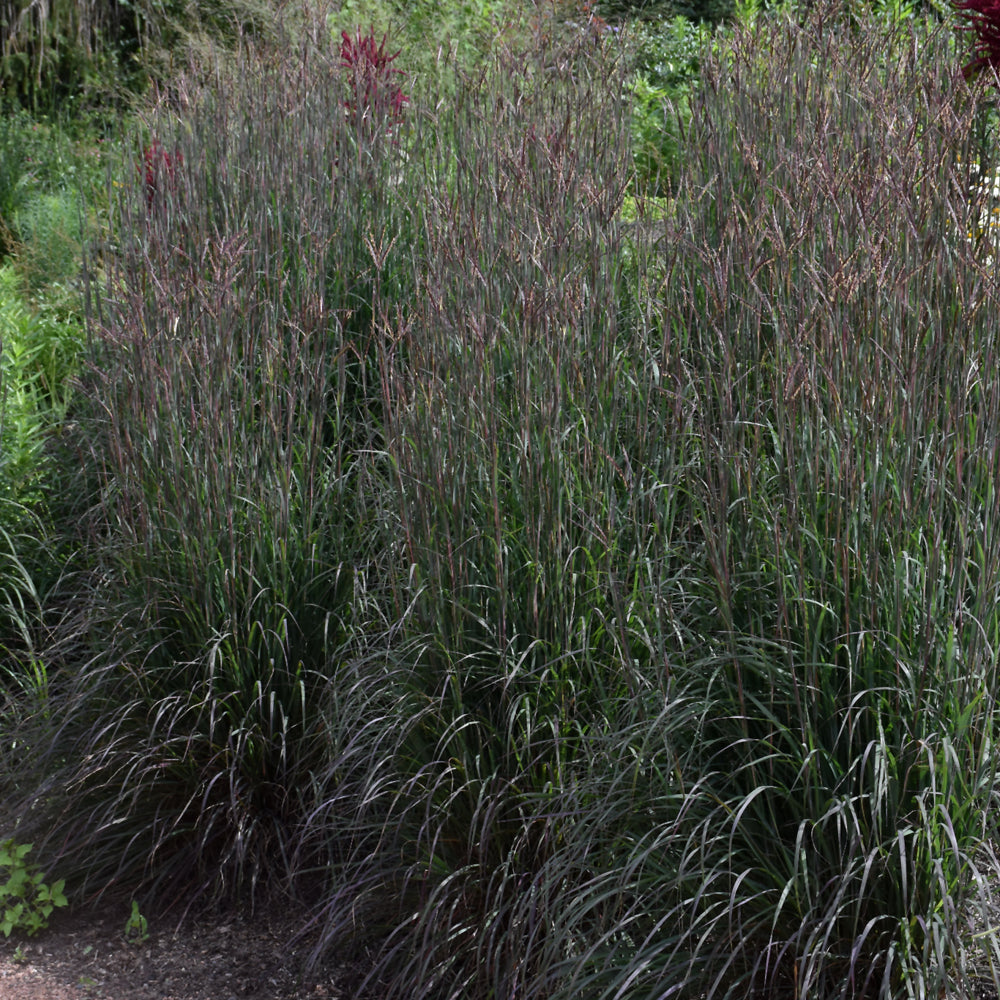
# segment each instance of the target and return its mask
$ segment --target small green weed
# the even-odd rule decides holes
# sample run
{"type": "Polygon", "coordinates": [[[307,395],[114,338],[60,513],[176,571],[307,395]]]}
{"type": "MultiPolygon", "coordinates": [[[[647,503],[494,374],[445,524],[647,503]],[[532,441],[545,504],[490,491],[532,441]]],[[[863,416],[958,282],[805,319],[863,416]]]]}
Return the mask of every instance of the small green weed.
{"type": "Polygon", "coordinates": [[[59,880],[50,886],[43,882],[44,875],[36,865],[26,862],[25,858],[32,848],[32,844],[17,844],[12,838],[0,843],[0,872],[6,870],[8,877],[5,883],[0,886],[0,907],[2,911],[0,918],[0,930],[7,938],[15,929],[31,936],[48,927],[48,919],[55,908],[66,906],[68,902],[63,892],[65,880],[59,880]]]}
{"type": "Polygon", "coordinates": [[[133,900],[131,906],[131,913],[125,925],[124,935],[128,943],[137,945],[143,943],[149,939],[148,926],[148,921],[141,913],[137,902],[133,900]]]}

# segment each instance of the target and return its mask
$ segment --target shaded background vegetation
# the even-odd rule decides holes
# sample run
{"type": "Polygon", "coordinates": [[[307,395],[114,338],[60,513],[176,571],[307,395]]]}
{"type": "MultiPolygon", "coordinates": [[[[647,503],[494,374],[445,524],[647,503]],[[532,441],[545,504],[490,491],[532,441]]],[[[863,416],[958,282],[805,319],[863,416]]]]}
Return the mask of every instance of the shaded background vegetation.
{"type": "Polygon", "coordinates": [[[178,69],[187,67],[194,52],[212,42],[232,42],[241,35],[266,36],[275,20],[275,8],[261,0],[43,0],[4,0],[0,13],[3,46],[0,61],[0,87],[8,99],[13,98],[36,113],[51,113],[72,106],[77,113],[84,108],[123,104],[130,94],[143,91],[151,82],[164,82],[178,69]]]}

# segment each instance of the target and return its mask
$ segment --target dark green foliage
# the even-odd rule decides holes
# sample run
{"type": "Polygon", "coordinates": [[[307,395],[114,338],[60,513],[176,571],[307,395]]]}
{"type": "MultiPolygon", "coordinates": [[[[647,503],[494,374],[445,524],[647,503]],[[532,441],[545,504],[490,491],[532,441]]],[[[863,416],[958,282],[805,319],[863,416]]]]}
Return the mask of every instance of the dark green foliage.
{"type": "Polygon", "coordinates": [[[81,95],[102,88],[114,89],[116,78],[134,74],[136,61],[151,29],[147,17],[155,17],[162,6],[161,0],[140,4],[118,0],[57,0],[43,5],[26,0],[4,0],[0,7],[0,23],[2,27],[2,53],[0,57],[0,90],[8,101],[14,99],[36,112],[50,111],[80,99],[81,95]]]}
{"type": "Polygon", "coordinates": [[[174,56],[183,64],[192,41],[205,40],[231,46],[244,35],[268,37],[276,20],[275,10],[262,0],[52,0],[44,4],[26,0],[1,0],[0,11],[0,94],[7,103],[15,101],[36,113],[53,113],[73,108],[76,113],[87,107],[120,106],[145,88],[150,80],[166,82],[174,56]]]}
{"type": "Polygon", "coordinates": [[[737,6],[735,0],[597,0],[594,6],[604,18],[612,22],[628,19],[635,19],[655,24],[669,21],[676,16],[682,16],[693,22],[718,23],[732,18],[736,12],[737,6]]]}

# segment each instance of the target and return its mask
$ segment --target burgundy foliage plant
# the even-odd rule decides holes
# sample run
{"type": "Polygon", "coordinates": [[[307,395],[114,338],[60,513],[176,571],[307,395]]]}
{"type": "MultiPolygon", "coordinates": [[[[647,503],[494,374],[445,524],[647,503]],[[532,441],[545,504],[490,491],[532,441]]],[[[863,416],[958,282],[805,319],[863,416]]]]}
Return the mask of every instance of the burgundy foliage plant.
{"type": "Polygon", "coordinates": [[[395,79],[402,72],[391,65],[400,52],[389,52],[387,34],[379,42],[372,27],[366,35],[358,28],[352,37],[347,31],[343,31],[340,51],[341,65],[349,74],[350,98],[344,101],[349,112],[364,121],[386,121],[390,126],[400,121],[408,99],[395,79]]]}
{"type": "Polygon", "coordinates": [[[974,33],[976,37],[972,60],[963,67],[964,74],[967,79],[987,68],[992,68],[996,73],[1000,73],[1000,0],[953,0],[953,6],[966,23],[966,29],[974,33]]]}
{"type": "Polygon", "coordinates": [[[151,209],[156,202],[159,192],[164,188],[173,192],[176,188],[176,169],[183,164],[183,154],[179,151],[169,153],[155,137],[143,152],[143,162],[147,207],[151,209]]]}

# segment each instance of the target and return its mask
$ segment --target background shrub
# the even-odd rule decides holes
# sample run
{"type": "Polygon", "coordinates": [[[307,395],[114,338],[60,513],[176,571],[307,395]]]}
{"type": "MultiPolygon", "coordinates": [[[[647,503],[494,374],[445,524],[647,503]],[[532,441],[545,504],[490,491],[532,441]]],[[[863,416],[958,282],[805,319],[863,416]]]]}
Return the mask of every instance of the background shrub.
{"type": "Polygon", "coordinates": [[[275,21],[275,11],[264,0],[134,0],[55,0],[45,5],[24,0],[4,0],[0,8],[0,91],[8,101],[12,99],[36,113],[51,113],[73,104],[78,112],[85,108],[122,106],[153,81],[166,82],[177,64],[184,66],[192,54],[215,42],[230,46],[244,34],[266,37],[275,21]]]}
{"type": "Polygon", "coordinates": [[[690,118],[690,95],[697,85],[702,54],[711,43],[711,32],[677,15],[672,20],[649,25],[641,22],[630,28],[625,37],[633,73],[630,85],[632,104],[632,139],[637,186],[643,193],[656,197],[666,192],[679,176],[684,147],[684,134],[690,118]]]}

